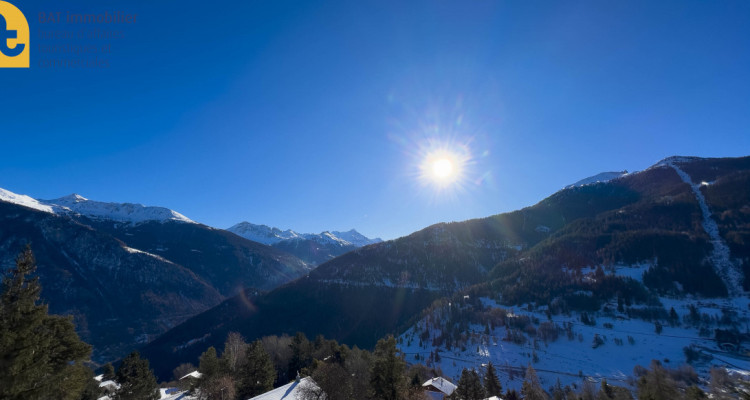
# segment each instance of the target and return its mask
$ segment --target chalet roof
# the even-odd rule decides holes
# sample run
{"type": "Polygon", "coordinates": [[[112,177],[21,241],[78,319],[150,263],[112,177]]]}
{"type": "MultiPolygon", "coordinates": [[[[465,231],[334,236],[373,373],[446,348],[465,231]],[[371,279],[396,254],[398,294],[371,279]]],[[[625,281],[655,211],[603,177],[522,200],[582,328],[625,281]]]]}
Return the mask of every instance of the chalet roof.
{"type": "Polygon", "coordinates": [[[302,389],[311,385],[317,389],[317,385],[309,376],[298,380],[293,381],[288,384],[250,399],[248,400],[302,400],[302,389]]]}
{"type": "Polygon", "coordinates": [[[455,390],[457,386],[449,381],[441,377],[435,377],[423,383],[422,387],[432,387],[441,392],[447,395],[451,395],[455,390]]]}
{"type": "Polygon", "coordinates": [[[202,377],[202,373],[201,373],[196,370],[185,375],[178,380],[181,380],[187,378],[192,378],[199,379],[202,377]]]}

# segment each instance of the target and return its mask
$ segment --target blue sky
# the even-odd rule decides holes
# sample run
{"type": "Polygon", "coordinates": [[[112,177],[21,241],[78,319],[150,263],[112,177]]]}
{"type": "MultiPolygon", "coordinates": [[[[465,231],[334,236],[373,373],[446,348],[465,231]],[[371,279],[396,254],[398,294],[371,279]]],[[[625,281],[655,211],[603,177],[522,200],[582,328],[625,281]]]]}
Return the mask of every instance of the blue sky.
{"type": "Polygon", "coordinates": [[[531,205],[569,183],[602,171],[642,169],[669,155],[738,156],[750,154],[750,1],[498,1],[494,0],[366,1],[162,1],[148,2],[54,1],[16,2],[30,21],[32,36],[32,69],[0,71],[0,187],[39,198],[54,198],[75,192],[92,199],[166,206],[206,224],[224,228],[243,220],[309,232],[355,228],[367,235],[393,239],[434,223],[486,216],[531,205]],[[428,142],[463,148],[468,162],[459,185],[439,190],[416,176],[428,142]],[[40,46],[55,44],[81,45],[111,43],[108,68],[42,68],[39,61],[77,56],[45,54],[40,46]],[[138,14],[137,23],[126,26],[80,26],[40,24],[39,12],[86,12],[121,11],[138,14]],[[121,30],[126,37],[112,40],[43,40],[38,31],[121,30]]]}

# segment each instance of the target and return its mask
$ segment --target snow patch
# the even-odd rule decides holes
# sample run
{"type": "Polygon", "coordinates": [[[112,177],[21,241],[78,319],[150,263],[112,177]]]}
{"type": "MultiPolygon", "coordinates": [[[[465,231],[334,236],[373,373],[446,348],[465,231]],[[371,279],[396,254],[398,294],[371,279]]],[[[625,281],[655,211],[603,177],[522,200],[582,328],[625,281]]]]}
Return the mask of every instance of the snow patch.
{"type": "Polygon", "coordinates": [[[132,254],[143,254],[156,259],[160,261],[165,262],[170,264],[174,264],[173,262],[166,259],[158,255],[144,251],[126,246],[122,247],[128,252],[132,254]]]}
{"type": "Polygon", "coordinates": [[[702,215],[702,224],[704,229],[708,235],[713,246],[712,254],[708,257],[716,272],[725,284],[731,297],[741,296],[744,292],[742,285],[743,275],[739,268],[731,261],[729,248],[720,235],[718,226],[712,217],[711,212],[708,207],[704,196],[700,189],[702,183],[698,184],[694,184],[690,176],[675,164],[683,158],[674,157],[666,160],[664,163],[675,170],[681,179],[690,186],[699,204],[702,215]]]}

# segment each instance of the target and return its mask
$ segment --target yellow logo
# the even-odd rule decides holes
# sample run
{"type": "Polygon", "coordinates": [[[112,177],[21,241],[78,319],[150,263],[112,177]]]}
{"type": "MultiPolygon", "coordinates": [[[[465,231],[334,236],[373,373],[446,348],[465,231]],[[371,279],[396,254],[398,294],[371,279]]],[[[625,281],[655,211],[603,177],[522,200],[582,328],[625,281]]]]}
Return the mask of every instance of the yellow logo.
{"type": "Polygon", "coordinates": [[[30,32],[29,25],[25,17],[21,11],[13,5],[7,2],[0,0],[0,68],[30,68],[30,32]]]}

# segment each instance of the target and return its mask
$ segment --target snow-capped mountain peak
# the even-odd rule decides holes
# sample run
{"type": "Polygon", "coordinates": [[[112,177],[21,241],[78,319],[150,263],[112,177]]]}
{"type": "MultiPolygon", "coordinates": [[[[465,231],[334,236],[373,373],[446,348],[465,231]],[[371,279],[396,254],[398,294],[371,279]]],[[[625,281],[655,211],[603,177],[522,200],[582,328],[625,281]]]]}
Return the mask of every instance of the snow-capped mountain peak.
{"type": "Polygon", "coordinates": [[[83,215],[87,217],[98,219],[104,219],[128,223],[139,223],[149,221],[158,221],[162,222],[171,221],[176,221],[190,223],[195,222],[177,212],[167,208],[161,207],[145,206],[141,204],[129,203],[116,203],[93,201],[77,194],[72,194],[57,199],[47,200],[40,200],[41,203],[51,206],[56,213],[65,214],[71,213],[83,215]]]}
{"type": "Polygon", "coordinates": [[[382,242],[382,239],[378,238],[369,238],[363,235],[354,229],[345,232],[335,231],[332,232],[333,235],[354,245],[360,247],[371,244],[382,242]]]}
{"type": "Polygon", "coordinates": [[[0,201],[8,202],[45,212],[64,215],[76,214],[96,219],[103,219],[132,224],[149,221],[176,221],[189,223],[195,222],[175,211],[162,207],[153,207],[130,203],[113,203],[93,201],[75,193],[60,198],[49,200],[34,199],[26,195],[20,195],[0,188],[0,201]]]}
{"type": "Polygon", "coordinates": [[[329,231],[325,231],[318,234],[308,233],[299,233],[293,230],[289,229],[282,231],[281,229],[264,225],[253,224],[249,222],[244,221],[227,229],[227,230],[247,239],[268,245],[272,245],[283,241],[294,240],[312,240],[324,244],[335,244],[339,246],[354,246],[358,247],[382,241],[380,238],[370,239],[353,229],[347,232],[329,231]]]}
{"type": "Polygon", "coordinates": [[[82,202],[90,200],[78,194],[74,193],[67,196],[62,197],[58,199],[57,199],[51,201],[54,201],[58,204],[73,204],[82,202]]]}
{"type": "Polygon", "coordinates": [[[284,240],[288,240],[302,238],[302,235],[290,229],[283,231],[278,228],[268,226],[263,224],[259,225],[243,221],[227,229],[229,231],[247,239],[268,245],[274,244],[284,240]]]}

